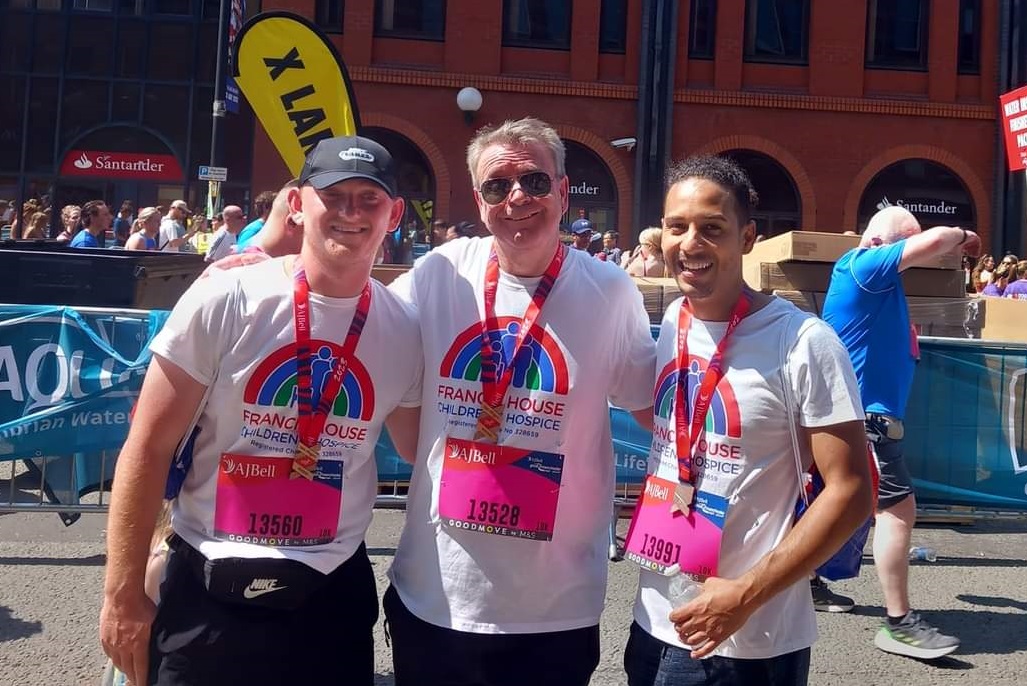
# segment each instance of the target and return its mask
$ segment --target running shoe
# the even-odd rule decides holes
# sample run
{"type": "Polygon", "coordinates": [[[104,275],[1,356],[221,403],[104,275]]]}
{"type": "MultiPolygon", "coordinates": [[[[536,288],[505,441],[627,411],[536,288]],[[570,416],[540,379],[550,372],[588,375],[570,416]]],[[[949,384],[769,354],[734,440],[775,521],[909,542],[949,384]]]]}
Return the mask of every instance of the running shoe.
{"type": "Polygon", "coordinates": [[[836,613],[848,612],[853,610],[855,604],[853,599],[833,592],[829,587],[819,576],[816,576],[810,580],[810,584],[814,607],[816,611],[836,613]]]}
{"type": "Polygon", "coordinates": [[[937,629],[926,622],[916,612],[909,612],[898,626],[890,626],[886,621],[876,634],[874,642],[877,647],[886,652],[919,659],[936,659],[952,653],[959,647],[960,642],[958,638],[941,634],[937,629]]]}

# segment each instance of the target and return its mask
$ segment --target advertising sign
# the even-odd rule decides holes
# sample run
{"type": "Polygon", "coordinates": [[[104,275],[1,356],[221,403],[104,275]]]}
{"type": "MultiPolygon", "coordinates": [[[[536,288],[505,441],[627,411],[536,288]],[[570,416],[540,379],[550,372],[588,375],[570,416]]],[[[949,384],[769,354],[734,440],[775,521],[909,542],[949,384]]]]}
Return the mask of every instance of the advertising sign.
{"type": "Polygon", "coordinates": [[[270,12],[257,15],[245,24],[236,39],[233,58],[235,80],[292,174],[298,177],[306,156],[320,140],[343,135],[354,135],[359,127],[359,117],[348,75],[341,58],[328,38],[304,18],[285,12],[270,12]]]}
{"type": "Polygon", "coordinates": [[[69,151],[60,165],[60,175],[65,176],[76,176],[179,182],[183,181],[183,173],[176,157],[172,155],[160,154],[99,151],[74,149],[69,151]]]}
{"type": "Polygon", "coordinates": [[[1010,171],[1015,171],[1027,169],[1027,85],[1004,94],[1000,96],[1000,113],[1002,120],[1002,128],[1004,135],[1008,167],[1010,171]]]}

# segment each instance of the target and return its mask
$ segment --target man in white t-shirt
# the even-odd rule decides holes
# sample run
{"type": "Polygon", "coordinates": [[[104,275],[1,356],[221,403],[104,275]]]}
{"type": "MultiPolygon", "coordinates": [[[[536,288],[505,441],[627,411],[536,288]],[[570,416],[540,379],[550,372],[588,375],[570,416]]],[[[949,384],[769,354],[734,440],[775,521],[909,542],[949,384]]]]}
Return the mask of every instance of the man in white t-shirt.
{"type": "Polygon", "coordinates": [[[606,587],[608,531],[612,510],[614,467],[608,401],[650,419],[654,345],[639,292],[623,271],[560,244],[559,222],[569,203],[563,144],[553,128],[535,119],[523,119],[480,131],[468,147],[468,164],[482,221],[492,235],[487,238],[459,238],[436,248],[393,284],[395,291],[417,308],[424,348],[425,374],[419,444],[409,496],[406,523],[390,573],[392,585],[385,597],[398,686],[523,684],[585,686],[599,659],[599,622],[606,587]]]}
{"type": "Polygon", "coordinates": [[[371,685],[375,680],[372,629],[379,613],[374,578],[363,541],[376,494],[374,447],[383,424],[397,422],[391,436],[400,454],[412,456],[417,435],[402,431],[417,417],[422,373],[419,334],[411,309],[369,277],[376,248],[404,213],[388,151],[362,136],[322,140],[307,158],[297,189],[289,189],[290,213],[304,228],[301,253],[218,273],[197,282],[182,298],[151,346],[153,355],[115,478],[109,521],[109,562],[100,634],[106,652],[133,683],[206,685],[310,683],[371,685]],[[174,465],[188,470],[173,506],[169,561],[158,610],[144,594],[143,583],[149,540],[176,445],[196,421],[190,466],[174,465]]]}
{"type": "Polygon", "coordinates": [[[184,200],[179,199],[172,202],[167,215],[161,221],[158,236],[158,250],[169,252],[186,252],[193,251],[188,242],[197,232],[193,229],[186,230],[185,222],[192,214],[184,200]]]}
{"type": "Polygon", "coordinates": [[[228,205],[222,210],[223,224],[213,235],[205,257],[205,262],[212,263],[234,252],[234,247],[239,233],[246,224],[244,211],[238,206],[228,205]]]}
{"type": "Polygon", "coordinates": [[[626,541],[626,557],[643,565],[625,662],[629,686],[681,683],[726,686],[757,684],[806,684],[816,628],[808,575],[839,548],[871,511],[871,485],[858,389],[848,354],[828,325],[778,298],[750,291],[742,281],[742,257],[754,244],[755,228],[750,213],[757,197],[747,177],[737,165],[722,157],[697,157],[678,164],[669,173],[662,232],[663,257],[685,297],[672,304],[663,318],[658,343],[654,425],[647,480],[626,541]],[[811,460],[827,484],[801,520],[793,527],[796,500],[811,460]]]}

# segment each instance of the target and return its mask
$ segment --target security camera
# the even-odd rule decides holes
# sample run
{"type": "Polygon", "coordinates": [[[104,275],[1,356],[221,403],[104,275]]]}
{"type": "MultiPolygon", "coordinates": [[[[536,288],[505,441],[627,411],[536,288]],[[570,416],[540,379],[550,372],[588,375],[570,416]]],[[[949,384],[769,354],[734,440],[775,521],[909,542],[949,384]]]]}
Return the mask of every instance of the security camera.
{"type": "Polygon", "coordinates": [[[630,151],[635,147],[637,140],[635,137],[625,137],[611,140],[610,143],[613,147],[630,151]]]}

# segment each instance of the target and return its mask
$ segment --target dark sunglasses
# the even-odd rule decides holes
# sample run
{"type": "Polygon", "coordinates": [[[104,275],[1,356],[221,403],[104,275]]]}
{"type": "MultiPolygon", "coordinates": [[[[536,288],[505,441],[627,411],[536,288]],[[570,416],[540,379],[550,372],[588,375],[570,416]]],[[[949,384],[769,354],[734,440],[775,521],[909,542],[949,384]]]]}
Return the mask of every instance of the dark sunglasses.
{"type": "Polygon", "coordinates": [[[490,205],[498,205],[506,200],[514,186],[515,180],[523,192],[533,197],[541,197],[549,194],[552,189],[552,179],[547,173],[540,171],[527,173],[515,178],[495,178],[484,181],[479,188],[479,192],[485,202],[490,205]]]}

